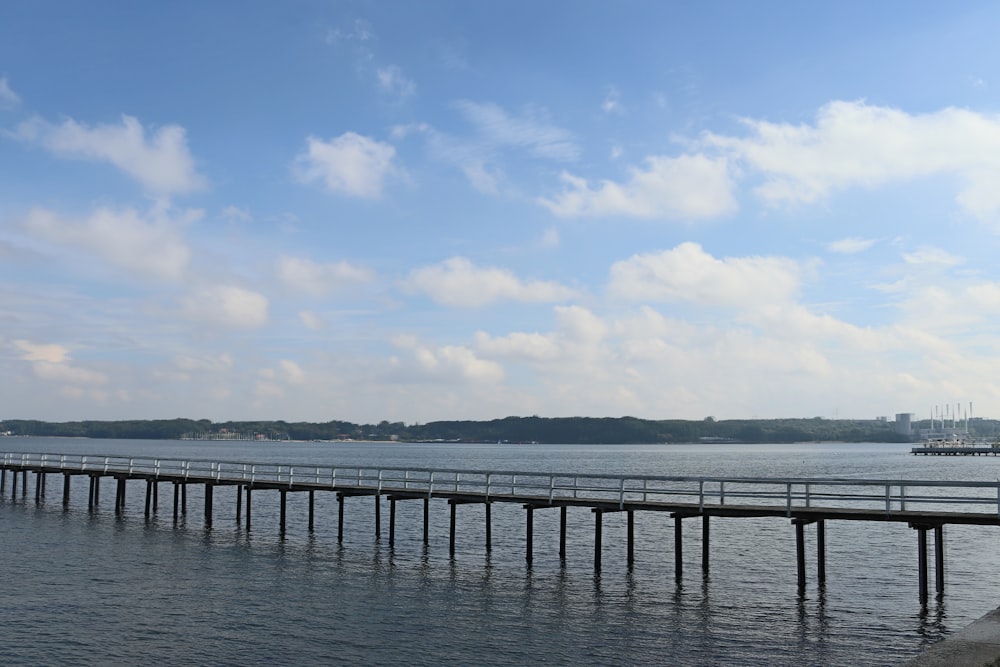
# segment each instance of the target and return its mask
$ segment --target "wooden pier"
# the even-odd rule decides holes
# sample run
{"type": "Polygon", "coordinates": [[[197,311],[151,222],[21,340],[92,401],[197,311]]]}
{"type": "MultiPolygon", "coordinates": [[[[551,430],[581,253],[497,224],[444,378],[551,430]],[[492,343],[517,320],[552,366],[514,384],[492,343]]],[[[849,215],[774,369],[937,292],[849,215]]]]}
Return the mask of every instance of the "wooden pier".
{"type": "Polygon", "coordinates": [[[709,572],[711,517],[771,517],[789,520],[796,536],[797,585],[801,594],[807,586],[805,531],[809,525],[815,529],[817,584],[826,583],[826,520],[905,523],[916,531],[919,600],[925,605],[929,594],[927,533],[933,532],[935,589],[940,596],[944,590],[944,525],[953,524],[1000,526],[1000,482],[794,478],[743,478],[587,475],[489,471],[369,468],[50,454],[5,453],[0,462],[0,494],[27,497],[30,473],[34,478],[34,500],[42,501],[48,475],[62,475],[62,505],[69,507],[72,479],[80,476],[88,481],[88,509],[98,506],[102,479],[115,482],[115,513],[124,512],[128,481],[144,485],[144,516],[159,512],[159,485],[170,484],[174,520],[187,512],[187,487],[192,484],[204,486],[204,526],[212,528],[215,487],[235,487],[236,522],[251,531],[253,492],[279,493],[278,533],[285,535],[287,493],[308,494],[308,531],[314,531],[315,493],[335,492],[338,505],[337,541],[343,541],[345,500],[356,497],[375,498],[375,537],[381,537],[381,498],[389,500],[388,544],[394,545],[397,501],[415,501],[423,503],[423,543],[429,545],[431,500],[445,501],[450,509],[449,552],[454,556],[458,505],[480,505],[484,508],[485,550],[492,549],[491,504],[516,503],[525,509],[525,557],[529,566],[533,559],[534,512],[544,510],[560,511],[559,558],[566,559],[567,508],[585,508],[594,515],[594,569],[601,570],[603,514],[625,512],[627,521],[626,562],[634,566],[634,512],[667,512],[674,521],[676,580],[683,577],[682,522],[701,519],[702,571],[709,572]]]}

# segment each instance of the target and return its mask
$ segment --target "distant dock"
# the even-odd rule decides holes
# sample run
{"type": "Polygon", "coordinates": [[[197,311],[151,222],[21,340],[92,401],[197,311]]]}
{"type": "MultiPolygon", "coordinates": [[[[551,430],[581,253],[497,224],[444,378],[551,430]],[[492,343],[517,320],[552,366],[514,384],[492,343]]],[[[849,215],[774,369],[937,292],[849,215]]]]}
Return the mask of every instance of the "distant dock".
{"type": "Polygon", "coordinates": [[[970,445],[966,446],[946,445],[926,445],[911,448],[911,453],[917,455],[948,456],[996,456],[1000,455],[1000,446],[988,445],[970,445]]]}

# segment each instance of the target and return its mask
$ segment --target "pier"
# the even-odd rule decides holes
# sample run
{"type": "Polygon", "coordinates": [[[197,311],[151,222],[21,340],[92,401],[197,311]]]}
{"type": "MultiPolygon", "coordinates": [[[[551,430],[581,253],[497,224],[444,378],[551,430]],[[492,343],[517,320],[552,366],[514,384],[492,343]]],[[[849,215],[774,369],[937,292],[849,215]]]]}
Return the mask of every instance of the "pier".
{"type": "Polygon", "coordinates": [[[948,456],[996,456],[1000,455],[1000,447],[989,445],[925,445],[911,448],[911,453],[917,455],[948,456]]]}
{"type": "Polygon", "coordinates": [[[266,492],[279,494],[278,534],[286,532],[286,499],[289,492],[308,495],[308,531],[315,530],[315,493],[334,493],[337,501],[337,539],[342,542],[348,499],[367,498],[375,504],[374,535],[381,539],[383,499],[388,501],[388,542],[391,549],[396,535],[396,503],[410,501],[423,503],[423,544],[429,544],[431,504],[449,506],[449,552],[454,556],[457,506],[481,506],[485,529],[485,551],[492,548],[491,504],[516,503],[525,511],[525,559],[530,567],[533,557],[535,511],[559,511],[559,559],[566,559],[567,511],[589,511],[593,516],[594,570],[602,569],[602,516],[609,513],[625,513],[627,529],[624,557],[630,569],[634,564],[634,516],[637,511],[667,513],[674,521],[675,579],[682,580],[684,567],[682,529],[683,521],[701,521],[701,569],[706,574],[710,566],[711,517],[787,519],[795,533],[797,585],[801,594],[807,586],[806,529],[815,533],[815,580],[821,587],[826,581],[826,521],[855,521],[905,523],[915,531],[917,547],[917,587],[921,604],[928,603],[930,570],[928,533],[933,534],[933,568],[936,594],[944,594],[945,525],[952,524],[1000,526],[1000,482],[791,478],[745,478],[584,475],[528,472],[375,468],[56,454],[4,453],[0,462],[0,495],[27,498],[30,482],[36,503],[46,496],[48,475],[62,476],[61,493],[63,507],[70,506],[73,479],[87,480],[89,510],[99,505],[102,480],[115,485],[115,513],[123,513],[130,485],[144,491],[144,517],[159,513],[161,484],[171,490],[174,521],[187,512],[187,486],[203,486],[205,528],[212,529],[216,488],[234,489],[236,524],[250,532],[254,493],[266,492]]]}

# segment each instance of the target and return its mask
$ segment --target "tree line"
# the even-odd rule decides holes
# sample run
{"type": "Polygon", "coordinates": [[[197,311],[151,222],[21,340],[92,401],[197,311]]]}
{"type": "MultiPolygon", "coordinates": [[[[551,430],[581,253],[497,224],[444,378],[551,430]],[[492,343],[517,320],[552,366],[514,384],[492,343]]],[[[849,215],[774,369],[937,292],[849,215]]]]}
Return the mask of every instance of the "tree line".
{"type": "MultiPolygon", "coordinates": [[[[487,421],[438,421],[421,424],[382,421],[376,424],[359,424],[343,421],[322,422],[248,421],[215,422],[189,419],[51,422],[34,420],[6,420],[0,423],[0,432],[16,436],[32,436],[149,439],[223,439],[226,434],[248,434],[261,440],[336,440],[426,442],[494,442],[560,444],[619,444],[720,442],[771,443],[834,441],[849,442],[907,442],[910,437],[895,432],[892,423],[880,420],[798,419],[717,420],[711,417],[700,420],[650,420],[631,417],[609,418],[576,417],[554,418],[514,416],[487,421]]],[[[973,435],[993,437],[1000,433],[997,420],[972,420],[973,435]]]]}

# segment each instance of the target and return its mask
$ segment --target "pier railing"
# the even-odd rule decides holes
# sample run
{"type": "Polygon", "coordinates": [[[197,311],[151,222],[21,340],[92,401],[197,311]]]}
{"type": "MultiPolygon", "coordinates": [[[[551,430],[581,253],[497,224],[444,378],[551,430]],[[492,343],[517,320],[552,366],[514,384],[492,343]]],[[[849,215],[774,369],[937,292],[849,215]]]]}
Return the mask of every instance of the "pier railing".
{"type": "Polygon", "coordinates": [[[486,502],[491,500],[561,504],[600,504],[624,510],[627,506],[687,505],[697,507],[751,506],[785,510],[788,514],[804,508],[878,511],[890,516],[912,512],[943,511],[1000,515],[1000,482],[816,478],[762,478],[667,476],[634,476],[416,468],[343,466],[132,457],[26,453],[2,453],[3,468],[102,475],[122,474],[154,479],[287,488],[293,490],[361,491],[387,494],[476,497],[486,502]]]}

